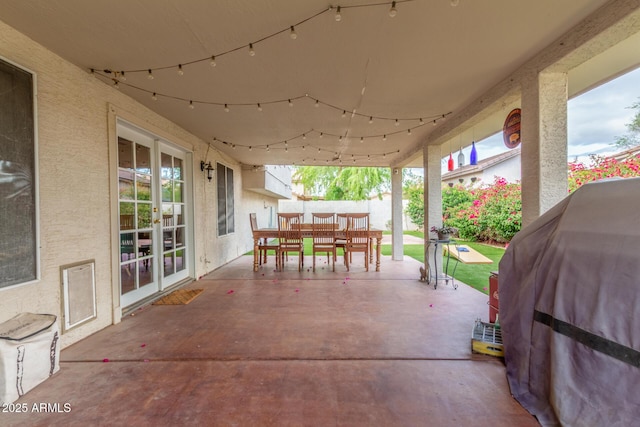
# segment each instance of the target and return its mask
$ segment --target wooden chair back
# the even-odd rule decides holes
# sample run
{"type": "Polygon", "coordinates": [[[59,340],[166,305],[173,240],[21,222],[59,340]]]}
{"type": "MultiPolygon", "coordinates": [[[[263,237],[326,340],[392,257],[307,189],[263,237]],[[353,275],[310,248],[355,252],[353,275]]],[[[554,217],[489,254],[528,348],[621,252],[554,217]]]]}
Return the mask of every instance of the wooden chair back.
{"type": "Polygon", "coordinates": [[[286,252],[291,251],[297,251],[297,248],[302,246],[303,240],[301,230],[303,214],[299,213],[278,213],[278,236],[280,243],[280,248],[286,252]]]}
{"type": "Polygon", "coordinates": [[[335,221],[335,214],[331,213],[312,213],[312,230],[313,244],[316,245],[320,244],[333,246],[335,244],[335,240],[337,225],[335,221]]]}

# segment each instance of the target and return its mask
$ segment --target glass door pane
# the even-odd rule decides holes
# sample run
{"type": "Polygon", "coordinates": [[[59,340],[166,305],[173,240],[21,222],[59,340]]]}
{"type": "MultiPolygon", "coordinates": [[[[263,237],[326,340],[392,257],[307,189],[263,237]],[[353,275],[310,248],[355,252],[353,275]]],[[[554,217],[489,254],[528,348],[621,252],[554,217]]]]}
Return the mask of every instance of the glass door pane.
{"type": "Polygon", "coordinates": [[[119,252],[121,297],[121,306],[125,307],[158,291],[157,276],[154,260],[154,239],[153,219],[154,205],[153,190],[154,182],[152,157],[153,139],[127,128],[118,127],[118,134],[119,224],[120,250],[119,252]]]}
{"type": "Polygon", "coordinates": [[[184,153],[161,143],[160,166],[162,193],[162,234],[163,238],[162,245],[162,287],[165,287],[187,277],[187,254],[185,238],[186,232],[185,214],[186,204],[184,193],[185,185],[184,162],[184,153]]]}

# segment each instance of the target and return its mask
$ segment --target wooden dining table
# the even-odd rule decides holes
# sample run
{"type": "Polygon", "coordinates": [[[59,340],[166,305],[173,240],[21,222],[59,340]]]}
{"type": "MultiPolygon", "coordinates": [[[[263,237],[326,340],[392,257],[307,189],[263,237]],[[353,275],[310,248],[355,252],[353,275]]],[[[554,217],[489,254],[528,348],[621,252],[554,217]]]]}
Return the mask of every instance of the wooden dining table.
{"type": "MultiPolygon", "coordinates": [[[[258,246],[261,239],[278,239],[278,228],[260,228],[253,231],[254,247],[253,254],[254,258],[253,267],[253,271],[258,271],[259,265],[259,253],[258,246]]],[[[376,266],[376,271],[380,271],[381,244],[382,238],[382,230],[373,228],[369,230],[370,248],[370,262],[373,262],[373,254],[374,238],[375,240],[376,266]]],[[[312,223],[303,223],[301,229],[303,238],[312,238],[312,223]]],[[[345,232],[340,230],[336,232],[336,237],[344,237],[345,232]]]]}

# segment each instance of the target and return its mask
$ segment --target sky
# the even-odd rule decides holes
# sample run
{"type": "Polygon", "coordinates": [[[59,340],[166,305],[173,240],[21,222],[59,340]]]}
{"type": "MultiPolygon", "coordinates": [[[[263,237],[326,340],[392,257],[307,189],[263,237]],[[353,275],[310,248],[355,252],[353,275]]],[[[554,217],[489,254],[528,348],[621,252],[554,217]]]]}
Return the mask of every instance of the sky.
{"type": "MultiPolygon", "coordinates": [[[[568,103],[568,161],[577,160],[587,164],[590,154],[609,155],[622,150],[613,145],[616,137],[625,135],[627,131],[626,124],[631,122],[637,111],[628,107],[640,100],[640,67],[611,81],[572,99],[568,103]]],[[[504,144],[501,131],[496,134],[481,141],[475,141],[479,160],[485,158],[505,152],[509,150],[504,144]]],[[[463,149],[467,165],[471,147],[467,147],[463,149]]],[[[443,159],[443,172],[446,172],[448,156],[443,159]]],[[[457,168],[457,156],[455,152],[453,156],[457,168]]]]}

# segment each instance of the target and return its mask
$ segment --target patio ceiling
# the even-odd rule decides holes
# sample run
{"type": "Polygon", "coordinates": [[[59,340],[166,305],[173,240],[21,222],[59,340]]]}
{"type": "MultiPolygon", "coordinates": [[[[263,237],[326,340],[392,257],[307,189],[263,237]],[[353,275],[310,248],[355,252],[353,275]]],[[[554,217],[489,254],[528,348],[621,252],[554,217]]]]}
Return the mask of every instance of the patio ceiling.
{"type": "Polygon", "coordinates": [[[244,164],[281,164],[386,166],[397,165],[414,155],[421,156],[422,142],[442,121],[458,112],[607,1],[603,0],[579,1],[525,0],[460,1],[455,8],[450,0],[430,0],[396,1],[397,16],[389,17],[391,3],[368,0],[340,0],[342,20],[335,20],[336,10],[327,0],[110,0],[2,0],[2,20],[84,70],[96,69],[94,77],[112,86],[118,77],[120,90],[244,164]],[[103,71],[125,71],[126,81],[116,74],[103,71]],[[256,55],[248,54],[250,42],[256,55]],[[298,37],[291,38],[292,25],[298,37]],[[155,78],[148,79],[149,69],[155,78]],[[216,66],[210,64],[214,55],[216,66]]]}

